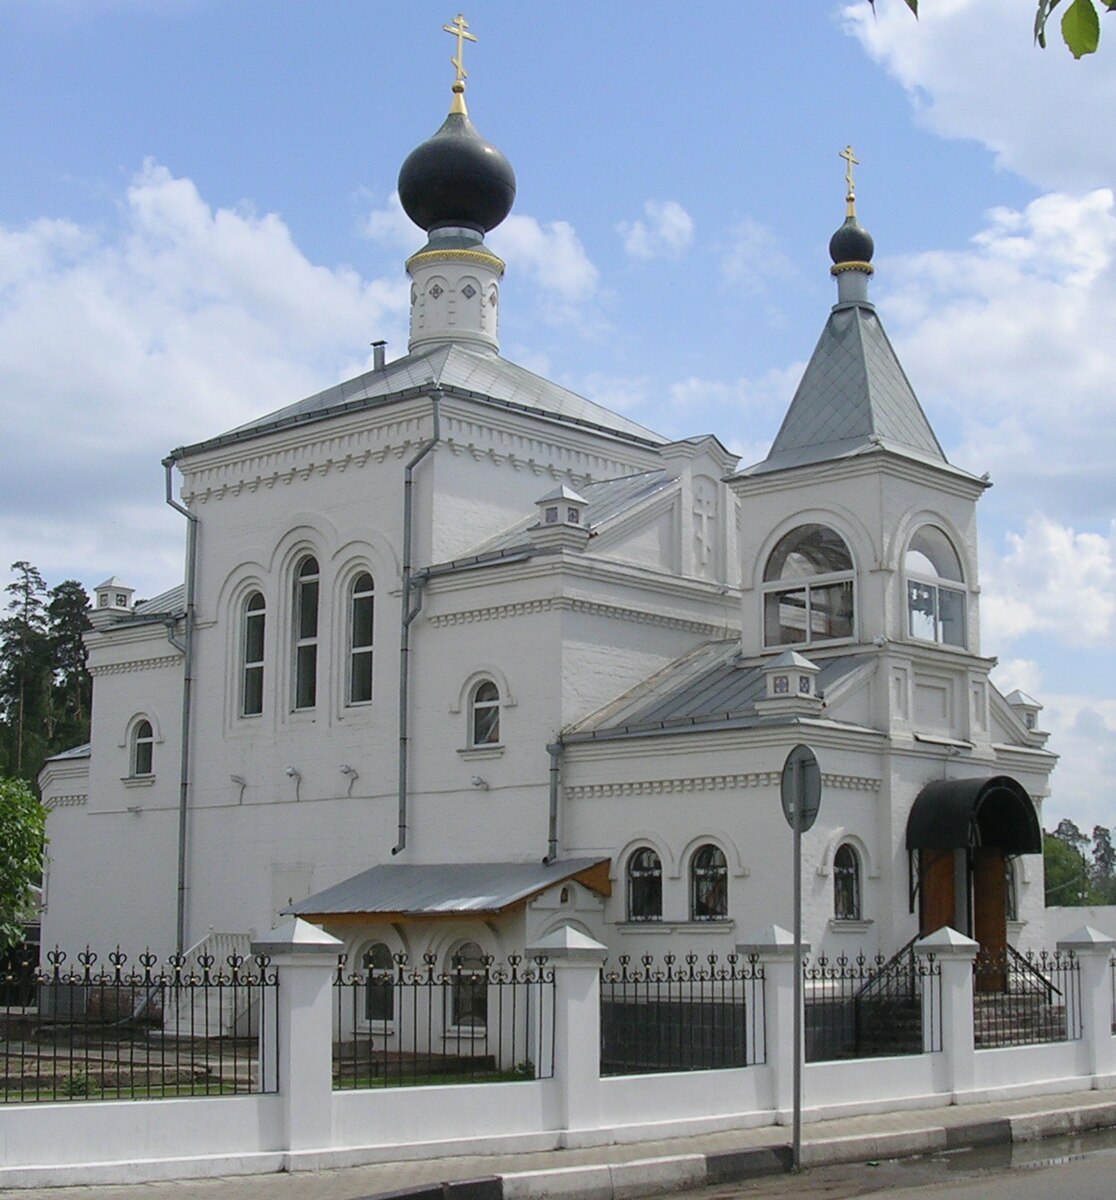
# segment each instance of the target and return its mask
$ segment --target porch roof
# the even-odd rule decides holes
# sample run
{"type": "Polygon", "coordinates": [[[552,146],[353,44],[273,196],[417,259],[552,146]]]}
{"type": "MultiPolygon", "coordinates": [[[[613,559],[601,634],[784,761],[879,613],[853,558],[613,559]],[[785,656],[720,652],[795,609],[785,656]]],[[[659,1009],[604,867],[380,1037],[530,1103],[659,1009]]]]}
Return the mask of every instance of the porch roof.
{"type": "Polygon", "coordinates": [[[351,916],[387,918],[440,918],[464,915],[497,914],[522,905],[550,887],[573,878],[600,894],[609,895],[609,858],[578,858],[551,862],[503,863],[389,864],[375,866],[282,910],[286,914],[312,919],[351,916]]]}
{"type": "Polygon", "coordinates": [[[997,846],[1010,855],[1042,852],[1042,833],[1032,800],[1022,785],[1008,775],[932,781],[923,787],[916,799],[908,817],[906,840],[908,850],[973,848],[980,845],[997,846]]]}

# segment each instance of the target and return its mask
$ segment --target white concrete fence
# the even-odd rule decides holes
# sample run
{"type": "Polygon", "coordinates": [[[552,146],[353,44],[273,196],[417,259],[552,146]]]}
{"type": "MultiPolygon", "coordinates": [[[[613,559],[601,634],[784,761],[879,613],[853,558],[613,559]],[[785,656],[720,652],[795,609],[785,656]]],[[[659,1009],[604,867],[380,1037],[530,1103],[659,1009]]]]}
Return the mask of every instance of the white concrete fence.
{"type": "MultiPolygon", "coordinates": [[[[793,947],[790,935],[776,926],[739,948],[758,957],[765,974],[766,1061],[743,1068],[600,1077],[600,971],[607,949],[568,926],[528,950],[546,956],[554,972],[554,1076],[535,1080],[353,1090],[335,1090],[331,1067],[333,1032],[332,994],[340,942],[297,919],[252,948],[269,955],[278,975],[278,1039],[261,1043],[262,1081],[278,1086],[273,1093],[216,1097],[0,1105],[0,1188],[133,1181],[310,1169],[461,1154],[501,1153],[628,1142],[720,1130],[790,1123],[793,1101],[793,947]]],[[[922,1023],[927,1046],[940,1014],[942,1051],[895,1057],[808,1063],[804,1070],[804,1120],[1081,1089],[1116,1087],[1116,1040],[1113,1036],[1112,940],[1087,927],[1058,944],[1080,963],[1082,1034],[1074,1040],[1001,1049],[974,1049],[973,968],[978,944],[947,928],[916,944],[916,954],[933,957],[941,973],[940,1011],[922,1023]]],[[[925,988],[924,1005],[937,1004],[936,989],[925,988]]]]}

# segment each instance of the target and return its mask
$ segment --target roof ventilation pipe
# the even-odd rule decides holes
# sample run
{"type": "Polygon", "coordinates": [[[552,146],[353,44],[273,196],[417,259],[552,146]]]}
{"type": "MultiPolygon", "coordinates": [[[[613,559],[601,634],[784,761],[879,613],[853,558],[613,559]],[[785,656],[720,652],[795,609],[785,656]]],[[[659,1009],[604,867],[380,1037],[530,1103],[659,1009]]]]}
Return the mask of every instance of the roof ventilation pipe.
{"type": "Polygon", "coordinates": [[[421,587],[421,581],[415,582],[412,577],[413,473],[415,468],[434,448],[440,439],[440,415],[441,389],[431,392],[432,435],[406,465],[404,472],[402,551],[402,584],[398,710],[399,738],[398,761],[398,840],[391,852],[393,856],[406,849],[407,840],[409,728],[409,678],[410,626],[418,614],[420,605],[412,602],[412,593],[421,587]]]}
{"type": "Polygon", "coordinates": [[[373,368],[377,371],[381,371],[385,369],[386,361],[386,341],[382,340],[377,340],[372,343],[373,353],[373,368]]]}

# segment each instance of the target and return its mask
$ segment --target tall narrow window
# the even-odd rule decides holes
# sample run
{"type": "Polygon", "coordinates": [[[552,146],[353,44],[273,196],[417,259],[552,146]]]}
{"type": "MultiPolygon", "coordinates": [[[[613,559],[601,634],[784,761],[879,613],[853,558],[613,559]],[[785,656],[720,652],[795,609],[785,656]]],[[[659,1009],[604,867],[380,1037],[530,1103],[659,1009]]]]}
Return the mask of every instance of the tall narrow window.
{"type": "Polygon", "coordinates": [[[451,959],[451,1024],[457,1028],[468,1027],[483,1029],[487,1022],[488,982],[487,977],[487,962],[479,945],[474,942],[467,942],[458,949],[451,959]]]}
{"type": "Polygon", "coordinates": [[[320,580],[318,561],[312,556],[307,556],[300,561],[296,572],[294,615],[295,619],[294,709],[312,709],[316,702],[318,631],[320,580]]]}
{"type": "Polygon", "coordinates": [[[490,680],[484,680],[474,688],[470,710],[470,744],[474,746],[496,745],[500,744],[500,699],[498,687],[490,680]]]}
{"type": "Polygon", "coordinates": [[[859,857],[851,845],[844,843],[838,848],[834,857],[834,915],[837,920],[862,920],[860,869],[859,857]]]}
{"type": "Polygon", "coordinates": [[[150,721],[143,719],[136,723],[132,736],[131,773],[133,777],[149,776],[153,774],[153,747],[154,743],[153,728],[150,721]]]}
{"type": "Polygon", "coordinates": [[[367,1021],[388,1022],[394,1020],[394,990],[395,986],[394,965],[389,947],[383,943],[374,943],[363,955],[362,964],[365,974],[365,1017],[367,1021]]]}
{"type": "Polygon", "coordinates": [[[949,645],[966,646],[965,596],[960,560],[952,544],[943,532],[935,527],[927,525],[920,528],[912,538],[904,563],[907,580],[909,631],[911,637],[949,645]]]}
{"type": "Polygon", "coordinates": [[[709,844],[701,847],[694,854],[691,866],[691,918],[695,921],[720,920],[727,917],[727,864],[724,854],[717,846],[709,844]]]}
{"type": "Polygon", "coordinates": [[[662,867],[659,855],[650,847],[642,847],[634,852],[629,859],[627,873],[628,897],[628,921],[654,921],[662,919],[662,867]]]}
{"type": "Polygon", "coordinates": [[[764,646],[805,644],[852,637],[854,632],[853,563],[846,543],[833,529],[817,524],[798,526],[779,540],[766,563],[764,574],[764,646]]]}
{"type": "Polygon", "coordinates": [[[357,576],[352,585],[350,600],[350,652],[349,675],[349,704],[368,703],[372,698],[374,587],[372,576],[366,571],[357,576]]]}
{"type": "Polygon", "coordinates": [[[264,598],[261,592],[255,590],[246,599],[243,612],[242,651],[241,712],[244,716],[260,715],[263,711],[264,655],[266,611],[264,598]]]}

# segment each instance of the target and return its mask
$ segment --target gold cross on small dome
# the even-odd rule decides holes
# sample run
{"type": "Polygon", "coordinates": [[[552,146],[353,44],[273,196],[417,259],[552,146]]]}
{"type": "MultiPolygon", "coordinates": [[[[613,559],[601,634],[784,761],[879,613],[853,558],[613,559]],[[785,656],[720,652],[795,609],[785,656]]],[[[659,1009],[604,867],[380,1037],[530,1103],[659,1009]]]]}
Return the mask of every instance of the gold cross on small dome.
{"type": "Polygon", "coordinates": [[[855,156],[851,145],[847,145],[843,151],[839,152],[839,156],[846,161],[846,172],[845,176],[847,187],[847,216],[855,216],[855,188],[853,176],[853,166],[861,164],[855,156]]]}
{"type": "Polygon", "coordinates": [[[477,42],[476,36],[468,32],[468,23],[460,12],[451,24],[444,25],[442,30],[456,37],[457,48],[455,56],[450,59],[456,69],[455,90],[463,90],[464,81],[468,75],[463,66],[463,46],[465,41],[477,42]],[[460,89],[456,85],[461,85],[460,89]]]}

